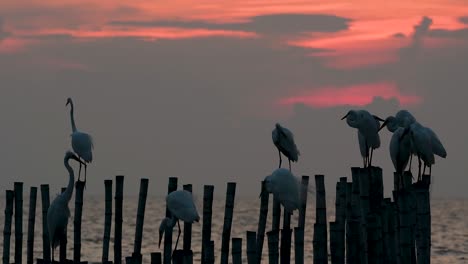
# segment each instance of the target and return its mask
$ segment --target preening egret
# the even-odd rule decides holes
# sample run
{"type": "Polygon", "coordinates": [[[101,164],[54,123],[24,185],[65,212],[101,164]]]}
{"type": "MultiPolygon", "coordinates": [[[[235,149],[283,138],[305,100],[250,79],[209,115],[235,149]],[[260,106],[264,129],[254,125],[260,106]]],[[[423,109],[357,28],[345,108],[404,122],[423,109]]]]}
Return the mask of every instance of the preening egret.
{"type": "Polygon", "coordinates": [[[70,104],[70,115],[72,130],[72,135],[71,133],[72,141],[72,145],[73,151],[77,154],[79,158],[83,160],[84,162],[80,164],[79,172],[79,176],[78,180],[80,179],[81,171],[81,164],[84,164],[85,170],[85,178],[84,182],[86,182],[86,177],[87,163],[91,163],[93,159],[92,151],[94,146],[92,137],[88,134],[83,132],[78,131],[75,124],[74,115],[74,105],[72,99],[68,97],[67,101],[66,106],[70,104]]]}
{"type": "Polygon", "coordinates": [[[384,120],[374,115],[371,115],[368,111],[364,110],[351,110],[340,120],[346,119],[347,124],[351,127],[358,129],[358,139],[361,155],[363,158],[364,167],[370,167],[372,163],[373,150],[380,147],[380,138],[378,134],[379,129],[380,125],[379,121],[384,121],[384,120]]]}
{"type": "Polygon", "coordinates": [[[289,170],[282,168],[277,169],[270,175],[265,178],[265,188],[267,192],[272,193],[278,199],[285,209],[285,211],[292,213],[294,210],[298,209],[300,205],[299,190],[299,186],[300,184],[297,178],[289,170]]]}
{"type": "Polygon", "coordinates": [[[289,168],[291,171],[291,161],[296,162],[298,161],[298,157],[300,154],[294,141],[294,137],[292,132],[288,128],[282,127],[279,123],[275,123],[275,128],[272,132],[272,139],[275,146],[277,147],[279,155],[279,168],[281,168],[282,159],[280,154],[282,153],[288,158],[289,164],[289,168]]]}
{"type": "Polygon", "coordinates": [[[403,183],[403,173],[409,162],[412,152],[411,139],[409,134],[405,133],[405,129],[398,126],[397,118],[391,116],[386,119],[382,125],[379,130],[386,126],[389,131],[393,133],[389,146],[390,156],[396,171],[400,178],[399,180],[402,185],[403,183]]]}
{"type": "Polygon", "coordinates": [[[179,230],[175,248],[176,251],[179,239],[181,232],[179,221],[179,219],[185,222],[189,223],[198,222],[200,218],[194,203],[192,193],[184,190],[180,190],[169,193],[166,198],[166,203],[169,210],[171,214],[170,218],[167,217],[162,220],[159,229],[159,248],[161,243],[163,234],[168,228],[173,229],[177,221],[179,230]]]}
{"type": "Polygon", "coordinates": [[[60,243],[61,239],[65,238],[65,235],[68,222],[68,218],[70,217],[70,211],[68,205],[73,193],[74,183],[74,174],[73,170],[69,164],[69,160],[73,159],[81,163],[83,162],[72,152],[69,151],[65,153],[64,164],[69,174],[69,180],[68,185],[65,191],[57,196],[50,205],[48,209],[47,216],[47,223],[50,241],[52,249],[52,261],[54,258],[54,250],[60,243]]]}

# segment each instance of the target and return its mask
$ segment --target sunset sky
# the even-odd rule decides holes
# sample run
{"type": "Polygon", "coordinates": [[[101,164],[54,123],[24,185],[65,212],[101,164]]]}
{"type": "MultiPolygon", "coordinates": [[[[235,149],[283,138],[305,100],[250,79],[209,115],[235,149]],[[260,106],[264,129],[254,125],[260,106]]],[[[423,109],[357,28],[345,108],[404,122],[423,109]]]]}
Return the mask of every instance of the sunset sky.
{"type": "MultiPolygon", "coordinates": [[[[466,197],[468,162],[465,151],[468,147],[467,103],[468,91],[468,2],[464,0],[362,1],[219,1],[137,0],[133,1],[47,0],[0,1],[0,151],[3,182],[0,191],[10,188],[15,180],[24,181],[27,186],[48,183],[65,186],[67,179],[62,160],[66,150],[70,148],[70,124],[66,99],[71,96],[75,100],[77,128],[93,135],[95,142],[95,161],[89,168],[89,192],[99,194],[103,191],[103,180],[119,174],[127,175],[126,192],[137,193],[139,177],[149,177],[153,195],[163,194],[169,176],[178,176],[182,183],[192,183],[202,192],[202,184],[215,184],[222,195],[227,181],[237,181],[242,195],[257,194],[261,180],[275,169],[279,158],[271,140],[271,131],[277,121],[293,130],[302,155],[292,171],[298,175],[326,174],[327,191],[333,195],[336,179],[350,174],[350,166],[361,166],[355,131],[339,119],[351,108],[365,108],[383,118],[403,108],[411,110],[420,122],[436,131],[448,151],[447,160],[435,159],[433,192],[435,196],[466,197]]],[[[381,133],[383,146],[376,152],[375,163],[383,168],[387,195],[392,185],[393,169],[388,152],[389,134],[386,130],[381,133]]]]}

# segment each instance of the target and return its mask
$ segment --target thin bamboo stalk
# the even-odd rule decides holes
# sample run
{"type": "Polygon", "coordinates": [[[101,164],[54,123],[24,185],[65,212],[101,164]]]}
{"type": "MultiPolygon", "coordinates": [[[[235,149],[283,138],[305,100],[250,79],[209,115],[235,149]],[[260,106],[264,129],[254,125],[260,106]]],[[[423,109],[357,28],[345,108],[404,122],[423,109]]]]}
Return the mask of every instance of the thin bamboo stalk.
{"type": "Polygon", "coordinates": [[[102,263],[107,263],[109,260],[109,249],[110,239],[112,220],[112,180],[106,180],[104,181],[105,189],[105,220],[104,227],[103,244],[102,263]]]}
{"type": "Polygon", "coordinates": [[[304,228],[300,227],[296,227],[294,228],[295,248],[296,248],[295,253],[295,263],[298,264],[303,264],[304,262],[304,249],[303,251],[304,245],[304,228]]]}
{"type": "Polygon", "coordinates": [[[81,261],[81,232],[82,234],[81,227],[82,218],[83,196],[85,183],[80,181],[77,181],[75,186],[76,186],[75,204],[74,225],[74,263],[78,263],[79,264],[81,261]]]}
{"type": "Polygon", "coordinates": [[[259,218],[257,233],[257,259],[258,263],[261,263],[262,257],[264,240],[266,225],[267,218],[268,214],[269,194],[266,189],[265,185],[265,181],[262,181],[261,186],[261,200],[259,218]]]}
{"type": "Polygon", "coordinates": [[[23,226],[22,228],[23,222],[23,182],[14,182],[14,189],[15,199],[14,203],[15,209],[14,215],[15,213],[15,263],[22,263],[22,255],[23,233],[23,226]]]}
{"type": "Polygon", "coordinates": [[[28,223],[28,227],[27,248],[27,262],[28,264],[32,264],[34,260],[34,241],[35,219],[36,207],[37,191],[37,187],[31,187],[30,190],[30,194],[28,223]]]}
{"type": "Polygon", "coordinates": [[[209,240],[211,241],[207,244],[206,249],[205,259],[205,263],[210,264],[214,264],[215,257],[214,250],[215,247],[214,242],[213,240],[209,240]]]}
{"type": "Polygon", "coordinates": [[[124,180],[124,176],[118,175],[120,176],[116,176],[115,204],[115,216],[114,224],[115,222],[114,239],[114,264],[122,264],[122,234],[123,212],[123,196],[124,180]]]}
{"type": "Polygon", "coordinates": [[[140,186],[138,206],[137,212],[136,227],[135,232],[134,251],[132,255],[132,260],[133,258],[134,263],[142,263],[141,247],[143,236],[143,231],[145,211],[147,196],[148,186],[149,180],[146,178],[142,178],[140,182],[140,186]]]}
{"type": "Polygon", "coordinates": [[[42,229],[43,251],[43,261],[49,264],[51,259],[50,248],[51,250],[47,222],[47,214],[50,203],[49,194],[49,185],[45,184],[43,184],[39,187],[41,187],[42,213],[42,229]]]}
{"type": "Polygon", "coordinates": [[[269,253],[269,264],[278,264],[279,254],[278,250],[279,244],[278,246],[279,238],[279,230],[274,230],[267,232],[268,243],[269,253]]]}
{"type": "Polygon", "coordinates": [[[248,231],[246,232],[247,248],[247,256],[248,264],[256,264],[257,262],[256,243],[256,232],[252,231],[248,231]]]}
{"type": "Polygon", "coordinates": [[[347,178],[342,176],[337,184],[336,197],[336,215],[335,219],[337,231],[336,229],[336,251],[337,249],[336,255],[338,263],[345,263],[345,234],[346,212],[346,198],[347,178]]]}
{"type": "MultiPolygon", "coordinates": [[[[188,252],[191,251],[191,244],[192,228],[192,224],[187,222],[184,222],[184,229],[183,244],[183,248],[186,253],[189,254],[188,252]]],[[[192,184],[185,184],[184,186],[183,184],[183,189],[191,193],[192,191],[192,184]]]]}
{"type": "Polygon", "coordinates": [[[3,233],[4,237],[3,244],[3,264],[9,264],[10,262],[10,248],[11,232],[12,218],[13,214],[14,198],[14,191],[12,190],[6,190],[6,198],[5,215],[5,219],[3,233]]]}
{"type": "MultiPolygon", "coordinates": [[[[163,257],[164,264],[169,264],[171,263],[172,253],[172,233],[173,233],[172,229],[168,228],[167,228],[164,233],[164,259],[163,257]]],[[[169,178],[168,187],[168,195],[172,192],[177,190],[177,185],[178,179],[175,177],[171,177],[169,178]]],[[[171,218],[171,214],[166,204],[166,217],[171,218]]]]}
{"type": "MultiPolygon", "coordinates": [[[[211,236],[212,213],[213,195],[214,190],[214,186],[212,185],[205,185],[204,188],[203,209],[203,213],[202,236],[202,259],[209,259],[209,256],[205,257],[205,251],[208,246],[210,246],[211,236]]],[[[207,263],[202,260],[202,264],[207,264],[207,263]]]]}
{"type": "Polygon", "coordinates": [[[242,238],[232,238],[232,263],[235,264],[242,264],[242,238]]]}
{"type": "Polygon", "coordinates": [[[221,264],[228,264],[231,231],[234,205],[236,189],[236,182],[228,182],[227,185],[226,195],[225,210],[223,229],[222,235],[221,258],[221,264]]]}

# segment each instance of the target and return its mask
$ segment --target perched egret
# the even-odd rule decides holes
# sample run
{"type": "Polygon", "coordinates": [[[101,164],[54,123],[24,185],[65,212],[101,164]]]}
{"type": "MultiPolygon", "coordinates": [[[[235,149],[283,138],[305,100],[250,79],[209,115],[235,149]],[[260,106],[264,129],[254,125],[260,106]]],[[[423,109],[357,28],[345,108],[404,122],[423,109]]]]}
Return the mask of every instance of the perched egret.
{"type": "Polygon", "coordinates": [[[364,167],[370,167],[372,163],[373,150],[380,147],[380,138],[378,134],[379,129],[380,125],[379,121],[385,121],[377,116],[371,115],[367,110],[351,110],[340,120],[346,119],[347,124],[351,127],[358,129],[358,139],[361,155],[363,158],[364,167]]]}
{"type": "Polygon", "coordinates": [[[74,183],[74,173],[69,163],[69,159],[73,159],[81,163],[83,162],[72,152],[69,151],[65,153],[64,164],[69,174],[69,182],[67,187],[65,191],[57,196],[52,202],[48,208],[47,217],[47,222],[50,241],[50,244],[52,248],[52,261],[54,258],[54,249],[59,245],[61,240],[65,237],[68,221],[69,216],[70,218],[70,211],[68,205],[73,193],[74,183]]]}
{"type": "Polygon", "coordinates": [[[409,162],[412,152],[411,140],[410,135],[406,134],[404,128],[398,126],[397,118],[391,116],[386,119],[382,125],[379,130],[380,130],[386,126],[389,131],[393,133],[390,143],[389,147],[390,155],[391,159],[396,171],[400,178],[399,180],[402,185],[403,183],[403,173],[409,162]]]}
{"type": "Polygon", "coordinates": [[[299,208],[300,204],[299,191],[299,186],[300,184],[297,178],[289,170],[282,168],[277,169],[270,175],[265,178],[265,188],[268,193],[272,193],[280,202],[283,206],[287,212],[291,213],[295,210],[299,208]]]}
{"type": "Polygon", "coordinates": [[[280,154],[282,153],[288,158],[289,164],[289,168],[291,171],[291,161],[296,162],[298,161],[298,157],[300,154],[294,141],[294,137],[291,131],[277,123],[276,122],[275,128],[272,132],[272,139],[275,146],[277,147],[279,155],[279,168],[281,168],[282,159],[280,154]]]}
{"type": "Polygon", "coordinates": [[[72,135],[71,133],[72,141],[72,145],[73,151],[77,154],[80,159],[85,162],[80,163],[78,180],[80,179],[81,171],[81,165],[83,164],[85,168],[85,178],[84,182],[86,182],[86,175],[87,163],[91,163],[93,159],[92,151],[94,146],[92,137],[88,134],[77,130],[75,123],[74,116],[74,105],[72,99],[68,97],[66,105],[70,105],[70,115],[72,130],[72,135]]]}
{"type": "Polygon", "coordinates": [[[166,203],[169,210],[171,214],[170,218],[167,217],[162,220],[159,229],[159,248],[161,243],[164,232],[167,228],[173,229],[177,221],[179,230],[175,248],[176,251],[179,239],[181,232],[179,221],[179,219],[185,222],[189,223],[198,222],[200,218],[194,203],[192,193],[184,190],[180,190],[169,193],[166,198],[166,203]]]}

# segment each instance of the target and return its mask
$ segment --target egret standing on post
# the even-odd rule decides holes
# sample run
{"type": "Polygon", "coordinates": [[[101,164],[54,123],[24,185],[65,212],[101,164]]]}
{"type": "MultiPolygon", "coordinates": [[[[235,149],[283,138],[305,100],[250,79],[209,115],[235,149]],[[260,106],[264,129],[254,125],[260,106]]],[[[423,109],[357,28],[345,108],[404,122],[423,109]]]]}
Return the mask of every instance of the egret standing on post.
{"type": "Polygon", "coordinates": [[[81,170],[81,165],[83,164],[85,168],[85,177],[84,182],[86,182],[86,177],[87,163],[91,163],[93,159],[92,151],[94,146],[92,137],[88,134],[83,132],[78,131],[75,124],[74,115],[74,105],[72,99],[68,97],[67,101],[66,106],[70,104],[70,115],[72,130],[72,135],[71,133],[72,141],[72,146],[73,150],[83,162],[80,162],[79,175],[78,180],[80,180],[81,170]]]}
{"type": "Polygon", "coordinates": [[[299,187],[300,183],[296,177],[289,170],[282,168],[277,169],[270,175],[265,178],[265,188],[268,193],[273,193],[274,197],[278,199],[285,209],[285,211],[292,213],[294,210],[298,209],[300,205],[299,192],[299,187]]]}
{"type": "Polygon", "coordinates": [[[69,160],[73,159],[77,161],[81,164],[82,162],[76,155],[69,151],[65,153],[64,164],[69,174],[69,182],[67,187],[65,191],[57,196],[50,205],[48,209],[47,216],[47,223],[50,241],[50,245],[52,248],[52,262],[54,259],[54,249],[59,245],[61,240],[65,238],[66,230],[68,222],[68,218],[70,217],[70,211],[68,205],[73,193],[74,181],[74,174],[73,170],[69,164],[69,160]]]}
{"type": "Polygon", "coordinates": [[[384,121],[384,120],[374,115],[371,115],[368,111],[364,110],[351,110],[340,120],[346,119],[347,124],[351,127],[358,129],[358,139],[361,155],[363,158],[364,167],[370,167],[372,163],[373,150],[380,147],[380,138],[378,134],[379,128],[380,126],[379,121],[384,121]]]}
{"type": "Polygon", "coordinates": [[[296,162],[298,161],[298,157],[300,154],[294,141],[294,137],[291,131],[287,128],[283,127],[278,123],[276,123],[275,128],[272,132],[272,139],[275,146],[277,147],[279,155],[279,168],[281,168],[282,159],[280,154],[282,153],[288,158],[289,164],[289,170],[291,170],[291,161],[296,162]]]}
{"type": "Polygon", "coordinates": [[[162,220],[159,229],[159,248],[161,243],[164,232],[167,228],[173,229],[177,221],[179,231],[174,251],[177,249],[177,246],[181,232],[180,226],[179,219],[185,222],[189,223],[198,222],[200,218],[194,203],[192,194],[190,192],[183,190],[177,190],[179,191],[174,191],[167,195],[166,199],[166,203],[171,215],[170,219],[167,217],[162,220]]]}

